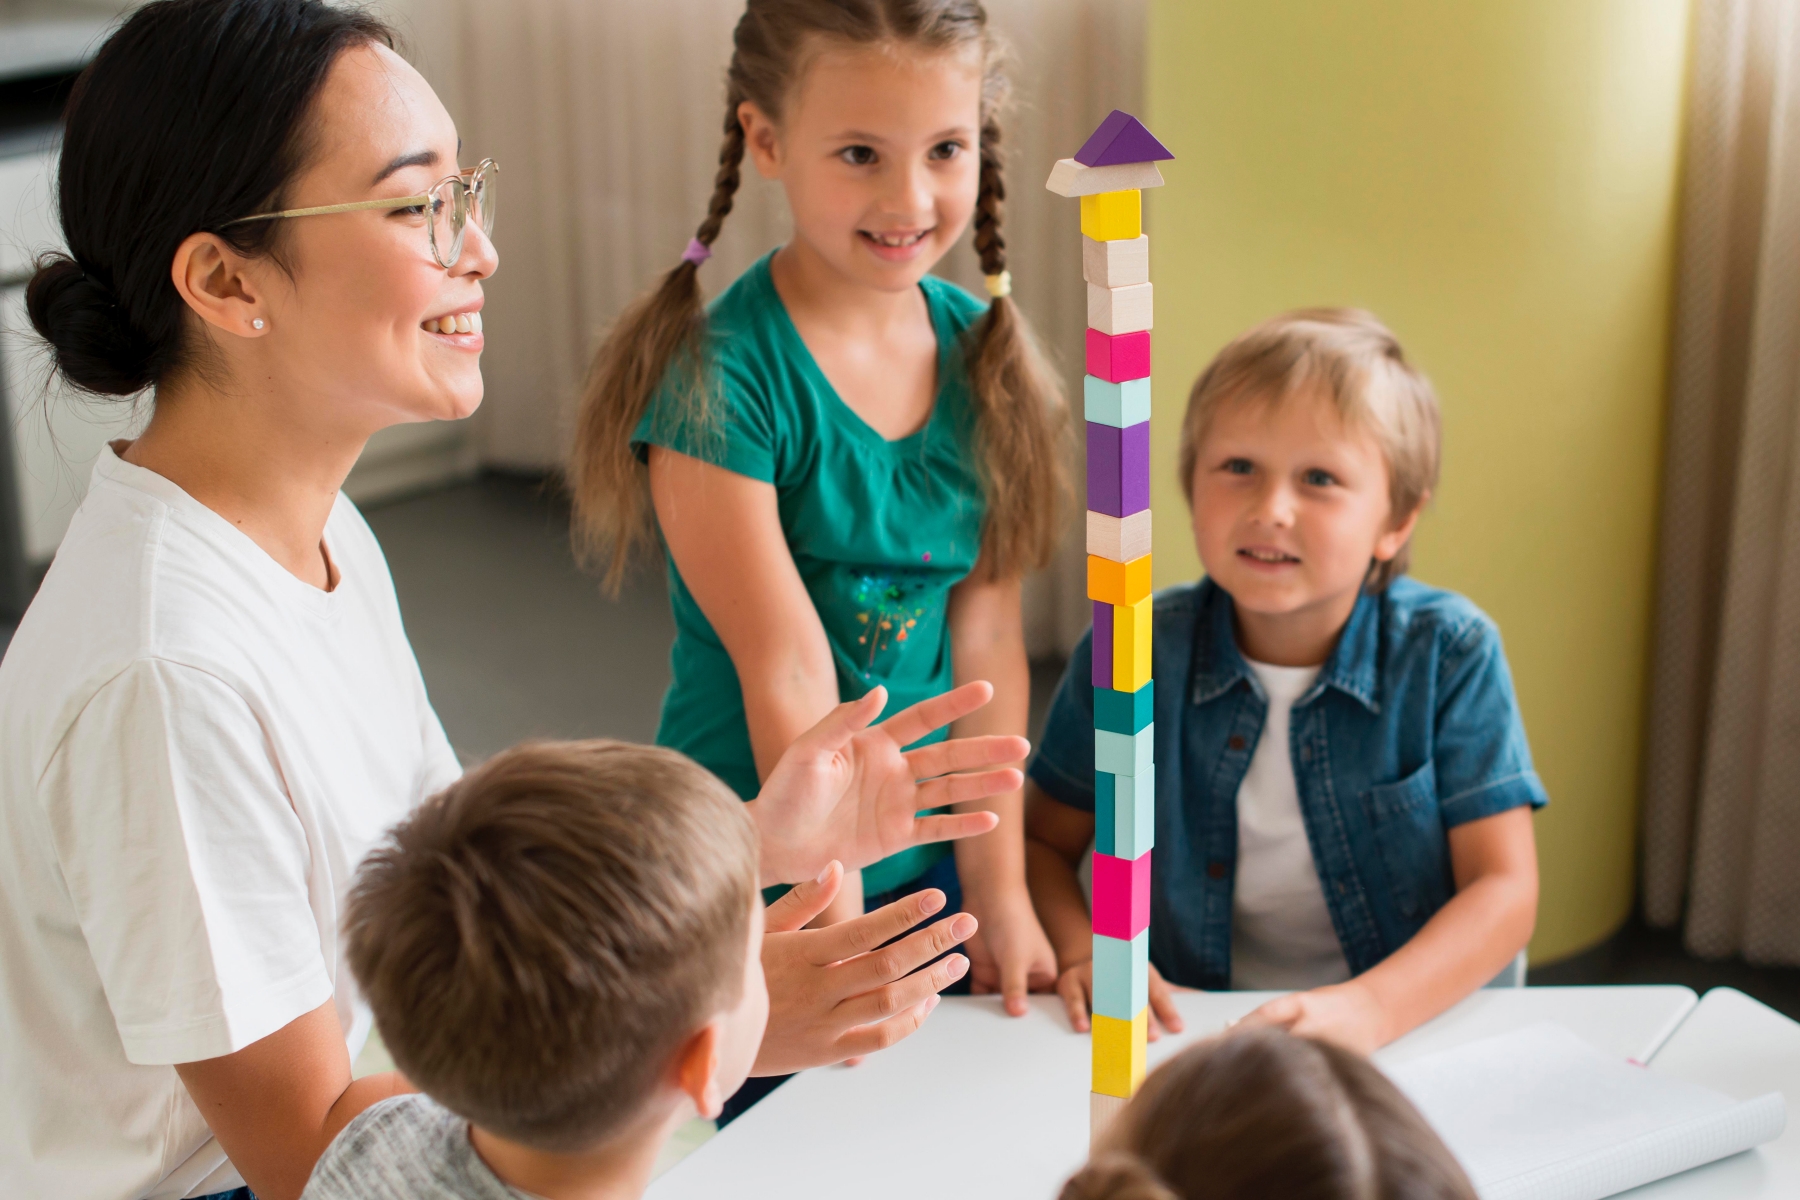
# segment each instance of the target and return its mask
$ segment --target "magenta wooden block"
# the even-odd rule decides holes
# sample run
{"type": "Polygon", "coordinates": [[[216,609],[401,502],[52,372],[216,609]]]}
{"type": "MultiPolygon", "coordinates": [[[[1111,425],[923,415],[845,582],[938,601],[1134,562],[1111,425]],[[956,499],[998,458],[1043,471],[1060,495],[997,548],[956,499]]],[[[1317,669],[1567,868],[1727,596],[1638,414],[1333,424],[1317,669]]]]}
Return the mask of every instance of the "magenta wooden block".
{"type": "Polygon", "coordinates": [[[1086,332],[1086,374],[1115,383],[1148,377],[1151,373],[1150,331],[1146,330],[1121,335],[1109,335],[1090,327],[1086,332]]]}
{"type": "Polygon", "coordinates": [[[1113,605],[1103,601],[1093,601],[1092,675],[1094,688],[1111,689],[1113,668],[1113,605]]]}
{"type": "Polygon", "coordinates": [[[1087,509],[1110,516],[1124,517],[1149,508],[1149,421],[1121,429],[1095,422],[1087,422],[1088,486],[1087,509]]]}
{"type": "Polygon", "coordinates": [[[1150,922],[1151,851],[1133,861],[1095,852],[1092,857],[1092,929],[1095,934],[1129,941],[1148,927],[1150,922]]]}

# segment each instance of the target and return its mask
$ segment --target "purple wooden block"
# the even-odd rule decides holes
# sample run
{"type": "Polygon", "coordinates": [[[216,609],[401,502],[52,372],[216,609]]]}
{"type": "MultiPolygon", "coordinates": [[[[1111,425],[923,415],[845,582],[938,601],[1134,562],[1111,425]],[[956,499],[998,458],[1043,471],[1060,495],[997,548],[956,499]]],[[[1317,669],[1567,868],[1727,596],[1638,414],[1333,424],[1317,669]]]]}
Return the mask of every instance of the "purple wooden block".
{"type": "Polygon", "coordinates": [[[1092,669],[1093,687],[1111,690],[1113,669],[1113,606],[1103,601],[1093,601],[1092,669]]]}
{"type": "Polygon", "coordinates": [[[1174,157],[1136,117],[1115,108],[1074,155],[1077,162],[1090,167],[1168,160],[1174,157]]]}
{"type": "Polygon", "coordinates": [[[1095,422],[1087,422],[1088,487],[1087,508],[1110,516],[1123,517],[1149,508],[1149,422],[1144,422],[1122,429],[1095,422]]]}

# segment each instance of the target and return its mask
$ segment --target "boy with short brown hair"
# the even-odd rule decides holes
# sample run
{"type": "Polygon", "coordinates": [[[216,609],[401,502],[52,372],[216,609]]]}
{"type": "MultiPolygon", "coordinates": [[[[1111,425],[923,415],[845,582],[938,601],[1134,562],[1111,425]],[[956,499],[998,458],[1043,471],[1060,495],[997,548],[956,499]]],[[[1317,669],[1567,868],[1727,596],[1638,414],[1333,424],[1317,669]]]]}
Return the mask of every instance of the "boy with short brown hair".
{"type": "Polygon", "coordinates": [[[755,830],[741,802],[711,774],[675,751],[608,741],[524,744],[492,758],[420,808],[362,867],[346,919],[348,955],[398,1069],[425,1093],[383,1101],[354,1120],[325,1153],[304,1195],[309,1200],[515,1196],[572,1194],[608,1181],[621,1195],[640,1193],[671,1130],[695,1111],[711,1116],[744,1079],[757,1053],[769,1007],[759,953],[762,931],[755,830]]]}

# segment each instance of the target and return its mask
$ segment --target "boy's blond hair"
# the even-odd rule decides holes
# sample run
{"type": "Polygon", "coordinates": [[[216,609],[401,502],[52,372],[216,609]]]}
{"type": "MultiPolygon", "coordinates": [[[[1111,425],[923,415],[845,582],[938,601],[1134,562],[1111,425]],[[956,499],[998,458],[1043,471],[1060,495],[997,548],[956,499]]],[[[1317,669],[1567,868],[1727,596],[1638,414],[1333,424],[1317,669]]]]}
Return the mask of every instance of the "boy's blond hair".
{"type": "MultiPolygon", "coordinates": [[[[1240,335],[1221,351],[1193,385],[1182,427],[1179,451],[1182,488],[1190,504],[1198,449],[1216,413],[1227,402],[1245,400],[1278,405],[1298,393],[1320,392],[1332,400],[1345,423],[1370,431],[1382,449],[1388,468],[1391,511],[1396,525],[1423,504],[1436,489],[1440,465],[1441,433],[1438,399],[1428,379],[1409,364],[1395,335],[1372,314],[1359,309],[1311,308],[1294,310],[1271,319],[1240,335]]],[[[1373,564],[1364,589],[1377,593],[1409,568],[1410,537],[1390,561],[1373,564]]]]}
{"type": "Polygon", "coordinates": [[[757,881],[757,837],[743,804],[709,772],[674,750],[596,740],[526,743],[497,755],[418,808],[362,866],[348,904],[348,957],[395,1063],[413,1083],[451,1111],[500,1136],[550,1153],[586,1150],[616,1134],[639,1112],[681,1041],[741,996],[757,881]]]}

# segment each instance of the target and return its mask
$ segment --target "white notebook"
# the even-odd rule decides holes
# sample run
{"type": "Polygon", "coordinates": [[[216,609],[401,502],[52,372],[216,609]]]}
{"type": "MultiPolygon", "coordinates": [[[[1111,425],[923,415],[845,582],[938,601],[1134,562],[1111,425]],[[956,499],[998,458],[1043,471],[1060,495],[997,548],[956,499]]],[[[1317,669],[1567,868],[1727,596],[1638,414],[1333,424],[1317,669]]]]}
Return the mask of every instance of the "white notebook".
{"type": "Polygon", "coordinates": [[[1386,1072],[1435,1128],[1464,1167],[1483,1200],[1596,1200],[1743,1151],[1778,1137],[1785,1123],[1785,1105],[1779,1092],[1741,1101],[1604,1054],[1558,1024],[1541,1023],[1404,1063],[1386,1072]]]}

